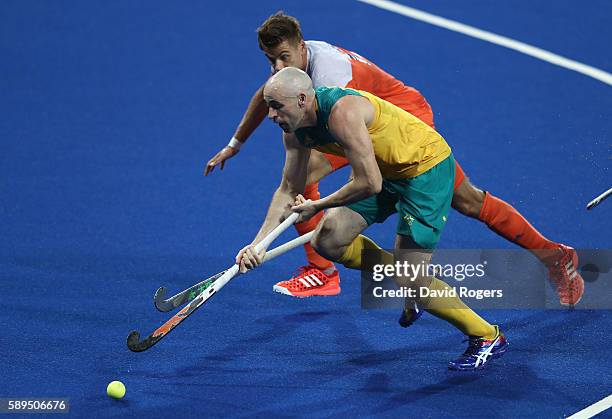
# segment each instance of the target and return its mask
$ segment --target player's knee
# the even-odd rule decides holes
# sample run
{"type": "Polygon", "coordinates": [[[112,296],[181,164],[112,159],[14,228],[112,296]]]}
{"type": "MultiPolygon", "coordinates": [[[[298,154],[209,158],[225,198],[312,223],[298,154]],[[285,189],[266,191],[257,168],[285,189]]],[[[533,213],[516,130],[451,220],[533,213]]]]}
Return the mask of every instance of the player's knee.
{"type": "Polygon", "coordinates": [[[332,260],[337,260],[342,254],[343,249],[334,239],[333,234],[337,227],[337,221],[329,217],[324,217],[320,223],[311,240],[311,245],[317,253],[326,258],[332,260]]]}
{"type": "Polygon", "coordinates": [[[466,179],[455,192],[452,201],[452,207],[456,210],[465,215],[474,218],[478,218],[480,214],[484,202],[485,192],[475,187],[466,179]]]}
{"type": "Polygon", "coordinates": [[[330,216],[333,211],[330,211],[322,220],[319,224],[318,228],[318,232],[317,236],[323,238],[332,236],[334,232],[338,230],[339,223],[336,217],[330,216]]]}
{"type": "Polygon", "coordinates": [[[429,288],[434,278],[433,276],[427,276],[423,275],[416,278],[414,282],[414,287],[419,289],[424,288],[429,288]]]}
{"type": "Polygon", "coordinates": [[[334,247],[331,244],[329,240],[316,234],[315,234],[311,240],[310,244],[317,253],[327,259],[330,260],[336,261],[340,256],[337,251],[334,251],[334,247]]]}

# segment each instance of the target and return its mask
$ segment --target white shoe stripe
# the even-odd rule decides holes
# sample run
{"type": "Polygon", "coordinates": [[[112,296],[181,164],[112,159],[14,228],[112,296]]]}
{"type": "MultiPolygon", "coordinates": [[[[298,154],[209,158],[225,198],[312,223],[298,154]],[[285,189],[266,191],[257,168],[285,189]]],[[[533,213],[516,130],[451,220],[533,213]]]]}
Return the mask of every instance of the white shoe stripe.
{"type": "Polygon", "coordinates": [[[324,284],[317,276],[313,274],[313,275],[310,276],[316,281],[319,286],[325,285],[324,284]]]}
{"type": "Polygon", "coordinates": [[[574,278],[579,274],[575,271],[573,271],[569,276],[570,280],[574,280],[574,278]]]}
{"type": "Polygon", "coordinates": [[[299,281],[308,288],[312,287],[311,286],[311,284],[303,279],[304,278],[300,278],[299,281]]]}
{"type": "Polygon", "coordinates": [[[315,281],[313,281],[310,275],[307,276],[303,278],[311,284],[309,285],[315,286],[317,285],[315,281]]]}
{"type": "Polygon", "coordinates": [[[488,359],[491,355],[491,353],[494,347],[500,339],[499,335],[492,343],[489,348],[482,353],[476,356],[477,360],[475,366],[477,367],[482,364],[486,363],[488,359]]]}

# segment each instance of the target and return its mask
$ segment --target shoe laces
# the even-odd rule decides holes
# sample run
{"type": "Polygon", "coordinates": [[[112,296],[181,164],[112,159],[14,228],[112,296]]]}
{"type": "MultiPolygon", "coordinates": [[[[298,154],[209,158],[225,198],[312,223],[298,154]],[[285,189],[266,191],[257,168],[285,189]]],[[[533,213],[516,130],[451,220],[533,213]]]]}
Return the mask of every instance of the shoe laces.
{"type": "Polygon", "coordinates": [[[313,265],[306,265],[298,268],[295,272],[293,276],[293,278],[297,278],[308,274],[314,274],[319,273],[322,271],[320,269],[313,265]]]}
{"type": "Polygon", "coordinates": [[[469,342],[468,346],[463,355],[464,356],[468,357],[472,356],[476,356],[486,340],[487,339],[476,337],[471,337],[468,339],[463,340],[463,342],[469,342]]]}

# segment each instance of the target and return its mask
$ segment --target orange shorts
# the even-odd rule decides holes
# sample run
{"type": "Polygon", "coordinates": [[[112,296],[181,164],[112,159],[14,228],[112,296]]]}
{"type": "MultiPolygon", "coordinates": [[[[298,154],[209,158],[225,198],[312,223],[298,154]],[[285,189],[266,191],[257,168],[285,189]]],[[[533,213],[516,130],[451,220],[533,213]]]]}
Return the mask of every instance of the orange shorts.
{"type": "Polygon", "coordinates": [[[322,153],[322,154],[329,162],[331,166],[333,171],[335,171],[349,164],[348,159],[344,157],[338,156],[332,154],[322,153]]]}
{"type": "Polygon", "coordinates": [[[456,191],[465,178],[465,174],[463,170],[455,158],[455,172],[454,187],[454,191],[456,191]]]}

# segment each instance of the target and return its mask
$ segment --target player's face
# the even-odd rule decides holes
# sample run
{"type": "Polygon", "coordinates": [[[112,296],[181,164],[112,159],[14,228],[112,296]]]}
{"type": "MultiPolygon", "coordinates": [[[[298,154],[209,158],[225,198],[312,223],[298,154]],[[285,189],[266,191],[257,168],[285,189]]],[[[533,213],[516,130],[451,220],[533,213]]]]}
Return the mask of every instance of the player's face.
{"type": "Polygon", "coordinates": [[[264,98],[268,105],[268,118],[278,125],[284,132],[289,133],[294,132],[302,118],[303,112],[297,104],[298,98],[294,97],[289,98],[283,97],[275,97],[275,95],[268,95],[264,94],[264,98]]]}
{"type": "Polygon", "coordinates": [[[307,51],[304,41],[295,42],[285,40],[275,47],[268,49],[266,47],[263,51],[270,62],[275,73],[287,67],[294,67],[305,71],[307,62],[307,51]]]}

